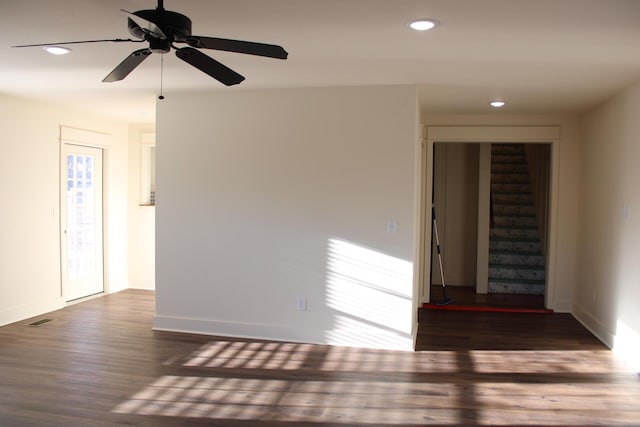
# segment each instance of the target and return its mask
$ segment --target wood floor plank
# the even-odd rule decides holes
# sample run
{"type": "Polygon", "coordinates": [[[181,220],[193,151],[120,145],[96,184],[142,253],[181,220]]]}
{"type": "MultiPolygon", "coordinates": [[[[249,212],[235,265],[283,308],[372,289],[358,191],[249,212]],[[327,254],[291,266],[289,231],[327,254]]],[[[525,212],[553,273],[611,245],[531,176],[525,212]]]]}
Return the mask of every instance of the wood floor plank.
{"type": "Polygon", "coordinates": [[[640,425],[640,378],[568,314],[527,314],[421,311],[416,353],[228,338],[151,331],[154,308],[154,292],[130,290],[77,304],[49,314],[0,328],[0,426],[234,426],[337,426],[498,425],[525,426],[640,425]],[[36,327],[26,325],[45,317],[55,319],[36,327]]]}

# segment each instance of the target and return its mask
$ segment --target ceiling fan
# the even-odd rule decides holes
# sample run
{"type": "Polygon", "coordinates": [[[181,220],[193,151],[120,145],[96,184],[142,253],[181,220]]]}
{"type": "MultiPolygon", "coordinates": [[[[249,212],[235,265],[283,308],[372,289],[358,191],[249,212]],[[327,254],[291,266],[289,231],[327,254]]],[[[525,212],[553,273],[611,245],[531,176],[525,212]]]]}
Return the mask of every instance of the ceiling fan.
{"type": "Polygon", "coordinates": [[[123,79],[129,74],[151,54],[155,53],[166,54],[173,48],[177,57],[226,85],[230,86],[241,83],[245,78],[240,74],[200,51],[199,49],[211,49],[282,59],[286,59],[288,54],[284,48],[277,45],[237,40],[191,35],[191,29],[192,21],[185,15],[164,9],[163,0],[159,0],[156,9],[142,10],[131,13],[125,10],[121,11],[128,15],[128,27],[130,34],[136,39],[113,39],[64,42],[11,46],[17,48],[28,47],[108,42],[148,42],[148,47],[134,51],[119,64],[104,78],[102,82],[115,82],[123,79]],[[179,47],[175,44],[186,44],[186,47],[179,47]]]}

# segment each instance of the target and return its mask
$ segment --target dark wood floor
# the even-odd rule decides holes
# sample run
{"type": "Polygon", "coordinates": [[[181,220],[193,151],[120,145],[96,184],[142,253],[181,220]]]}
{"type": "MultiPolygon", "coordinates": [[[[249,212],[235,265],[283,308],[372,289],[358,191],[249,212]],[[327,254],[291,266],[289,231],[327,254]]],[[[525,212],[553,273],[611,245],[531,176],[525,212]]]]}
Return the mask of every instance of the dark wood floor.
{"type": "Polygon", "coordinates": [[[0,328],[0,426],[103,426],[122,425],[145,426],[323,426],[372,425],[401,426],[499,425],[526,426],[640,425],[640,379],[570,316],[557,314],[522,314],[422,311],[417,352],[400,352],[222,338],[150,331],[155,299],[152,292],[130,290],[82,303],[31,320],[55,319],[38,327],[28,326],[26,321],[0,328]]]}
{"type": "MultiPolygon", "coordinates": [[[[507,308],[544,309],[544,295],[497,294],[477,294],[474,287],[460,286],[447,286],[445,291],[448,298],[453,298],[455,304],[470,306],[481,306],[507,308]]],[[[444,301],[444,295],[442,285],[432,285],[430,291],[430,302],[437,303],[444,301]]]]}

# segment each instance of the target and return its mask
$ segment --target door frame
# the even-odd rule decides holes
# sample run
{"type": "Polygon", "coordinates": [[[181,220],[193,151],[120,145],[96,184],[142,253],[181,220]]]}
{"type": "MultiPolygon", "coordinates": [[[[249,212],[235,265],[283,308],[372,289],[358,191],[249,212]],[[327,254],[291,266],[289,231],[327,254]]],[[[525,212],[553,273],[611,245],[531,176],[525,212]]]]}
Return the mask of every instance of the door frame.
{"type": "MultiPolygon", "coordinates": [[[[61,212],[62,204],[67,202],[63,199],[62,186],[62,179],[63,171],[62,167],[64,160],[64,147],[66,144],[102,149],[102,226],[103,280],[103,292],[95,296],[91,296],[68,302],[65,304],[72,304],[98,296],[108,294],[110,291],[109,279],[108,234],[108,181],[109,159],[109,150],[111,146],[111,135],[107,133],[103,132],[72,127],[60,124],[59,129],[58,164],[60,168],[58,176],[59,177],[58,188],[59,193],[58,198],[59,205],[58,212],[61,212]]],[[[63,246],[62,239],[65,238],[63,232],[65,226],[62,222],[62,215],[58,215],[59,221],[60,276],[59,289],[60,297],[64,299],[63,286],[63,256],[62,252],[63,246]]]]}
{"type": "Polygon", "coordinates": [[[104,259],[105,250],[104,241],[104,198],[104,190],[103,186],[104,172],[104,167],[103,163],[104,155],[104,148],[82,145],[75,143],[64,143],[62,146],[60,170],[61,171],[60,182],[60,239],[61,275],[62,297],[68,303],[94,296],[105,292],[104,259]],[[99,170],[96,168],[95,172],[100,172],[94,175],[100,177],[99,186],[99,208],[94,211],[100,215],[99,232],[99,252],[96,262],[99,258],[99,273],[92,277],[100,277],[100,290],[82,295],[69,295],[69,278],[67,273],[69,260],[68,257],[68,230],[67,228],[69,216],[68,205],[68,190],[66,189],[68,161],[68,155],[73,155],[78,154],[91,155],[96,157],[95,164],[99,166],[99,170]]]}
{"type": "Polygon", "coordinates": [[[434,143],[512,143],[533,144],[537,143],[550,144],[551,148],[550,182],[548,211],[549,215],[546,260],[547,270],[546,275],[545,308],[555,309],[556,264],[559,180],[560,126],[425,126],[423,135],[421,159],[420,212],[417,261],[418,265],[418,281],[420,289],[419,293],[422,303],[430,302],[430,277],[429,273],[431,262],[431,209],[433,174],[433,149],[434,143]]]}

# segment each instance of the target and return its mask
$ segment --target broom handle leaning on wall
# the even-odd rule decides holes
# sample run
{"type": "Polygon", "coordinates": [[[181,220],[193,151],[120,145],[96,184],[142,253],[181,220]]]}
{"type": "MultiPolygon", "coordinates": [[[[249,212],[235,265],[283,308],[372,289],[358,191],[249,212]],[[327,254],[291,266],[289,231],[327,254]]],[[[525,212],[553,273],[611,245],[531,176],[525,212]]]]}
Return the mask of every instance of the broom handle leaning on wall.
{"type": "Polygon", "coordinates": [[[443,268],[442,259],[439,240],[437,225],[436,217],[435,204],[432,204],[432,214],[433,226],[435,235],[437,252],[438,256],[439,266],[442,286],[445,287],[445,282],[443,268]]]}

